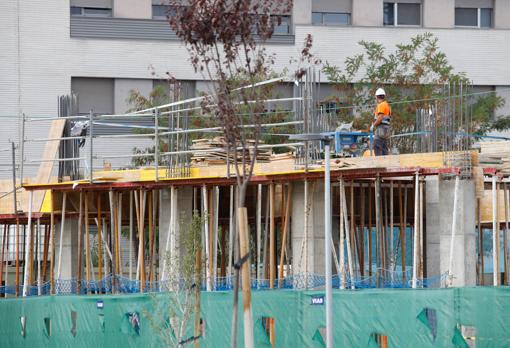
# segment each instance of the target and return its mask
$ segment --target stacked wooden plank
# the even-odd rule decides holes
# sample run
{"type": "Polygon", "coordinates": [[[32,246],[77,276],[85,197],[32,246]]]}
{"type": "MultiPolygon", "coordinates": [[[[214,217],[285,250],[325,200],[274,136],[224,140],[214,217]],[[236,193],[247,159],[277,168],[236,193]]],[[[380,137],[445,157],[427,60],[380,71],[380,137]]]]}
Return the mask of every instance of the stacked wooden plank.
{"type": "Polygon", "coordinates": [[[495,168],[499,170],[504,174],[510,174],[510,141],[493,141],[489,142],[480,142],[480,157],[479,155],[480,166],[484,167],[488,167],[495,168]]]}
{"type": "MultiPolygon", "coordinates": [[[[191,150],[194,151],[191,159],[193,164],[205,164],[210,165],[227,163],[227,156],[230,163],[234,163],[235,157],[237,154],[237,160],[242,160],[241,150],[236,152],[232,151],[228,155],[225,149],[225,142],[223,137],[216,137],[211,139],[201,139],[193,140],[192,143],[191,150]]],[[[257,162],[268,162],[271,160],[272,150],[263,148],[257,150],[256,158],[257,162]]],[[[248,146],[252,147],[256,142],[252,140],[247,140],[248,146]]]]}

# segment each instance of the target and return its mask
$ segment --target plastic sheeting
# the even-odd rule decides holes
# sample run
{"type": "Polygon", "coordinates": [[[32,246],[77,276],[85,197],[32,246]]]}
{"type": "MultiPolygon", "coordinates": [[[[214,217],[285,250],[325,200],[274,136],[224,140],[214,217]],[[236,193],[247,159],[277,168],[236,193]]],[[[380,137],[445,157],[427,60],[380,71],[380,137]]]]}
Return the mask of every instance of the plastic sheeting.
{"type": "MultiPolygon", "coordinates": [[[[334,338],[336,347],[376,347],[376,337],[387,336],[389,347],[467,347],[468,342],[476,342],[476,348],[510,346],[510,289],[505,287],[499,288],[479,288],[433,289],[369,289],[357,291],[334,291],[334,338]]],[[[128,295],[50,296],[0,300],[0,347],[72,346],[77,347],[135,347],[164,346],[161,335],[168,322],[154,320],[156,312],[168,309],[168,294],[156,294],[128,295]]],[[[319,291],[296,291],[277,290],[252,292],[256,347],[270,347],[265,324],[268,318],[274,318],[276,347],[323,347],[321,333],[325,327],[323,293],[319,291]]],[[[202,318],[205,326],[205,335],[200,339],[202,347],[229,347],[232,300],[232,292],[203,293],[201,297],[202,318]]],[[[242,345],[242,324],[240,324],[238,342],[242,345]]],[[[191,330],[185,335],[192,336],[191,330]]]]}

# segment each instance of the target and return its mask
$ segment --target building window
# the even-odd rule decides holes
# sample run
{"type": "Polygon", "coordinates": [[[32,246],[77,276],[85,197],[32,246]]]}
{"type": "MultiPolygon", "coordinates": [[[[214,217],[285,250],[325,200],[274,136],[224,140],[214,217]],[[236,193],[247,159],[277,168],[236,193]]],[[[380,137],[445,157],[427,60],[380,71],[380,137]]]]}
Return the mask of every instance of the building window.
{"type": "Polygon", "coordinates": [[[402,3],[384,2],[384,15],[383,22],[385,26],[421,26],[421,3],[402,3]]]}
{"type": "Polygon", "coordinates": [[[488,28],[492,27],[492,8],[455,8],[455,25],[461,27],[469,27],[488,28]]]}
{"type": "Polygon", "coordinates": [[[96,17],[112,17],[112,9],[104,8],[81,7],[72,6],[70,8],[70,12],[71,16],[75,16],[96,17]]]}
{"type": "Polygon", "coordinates": [[[274,21],[274,34],[277,35],[287,35],[291,33],[291,17],[289,16],[271,16],[273,21],[274,21]],[[278,24],[278,17],[280,18],[281,22],[282,23],[278,24]]]}
{"type": "Polygon", "coordinates": [[[343,13],[321,12],[312,12],[312,25],[337,25],[339,26],[344,25],[350,25],[351,21],[351,17],[350,13],[343,13]]]}
{"type": "Polygon", "coordinates": [[[167,5],[152,5],[152,19],[161,20],[165,20],[168,18],[169,14],[169,6],[167,5]]]}
{"type": "MultiPolygon", "coordinates": [[[[286,15],[271,15],[270,20],[274,27],[273,28],[273,34],[276,35],[287,35],[291,34],[291,17],[286,15]]],[[[256,23],[253,23],[252,32],[253,34],[257,34],[258,29],[256,23]]],[[[257,15],[253,15],[254,17],[257,15]]],[[[257,20],[257,18],[253,19],[257,20]]]]}

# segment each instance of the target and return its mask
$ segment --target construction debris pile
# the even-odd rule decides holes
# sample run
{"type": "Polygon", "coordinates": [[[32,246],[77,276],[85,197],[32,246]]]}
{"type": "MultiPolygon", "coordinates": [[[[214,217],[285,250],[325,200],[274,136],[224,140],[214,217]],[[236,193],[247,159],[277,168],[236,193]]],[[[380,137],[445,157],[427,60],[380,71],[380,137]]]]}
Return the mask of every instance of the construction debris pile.
{"type": "MultiPolygon", "coordinates": [[[[238,161],[242,161],[242,153],[239,147],[236,152],[232,151],[227,153],[224,137],[216,137],[212,138],[207,138],[192,140],[192,144],[191,149],[193,152],[191,160],[193,164],[204,164],[209,165],[222,164],[226,164],[227,162],[234,163],[235,157],[236,155],[238,161]]],[[[265,148],[257,148],[256,159],[257,162],[270,162],[273,150],[265,148]]],[[[255,140],[247,140],[247,146],[250,148],[250,152],[253,152],[253,148],[255,144],[255,140]]],[[[263,143],[260,141],[259,145],[263,143]]]]}

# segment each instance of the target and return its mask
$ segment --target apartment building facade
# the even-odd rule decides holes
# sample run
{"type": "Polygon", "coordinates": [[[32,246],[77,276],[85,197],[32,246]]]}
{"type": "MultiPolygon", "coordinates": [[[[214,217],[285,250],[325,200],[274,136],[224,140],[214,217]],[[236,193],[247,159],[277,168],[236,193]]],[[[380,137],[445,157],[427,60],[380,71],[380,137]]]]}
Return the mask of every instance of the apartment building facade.
{"type": "MultiPolygon", "coordinates": [[[[187,50],[171,31],[165,19],[166,10],[162,0],[57,0],[51,1],[21,0],[5,0],[0,3],[0,43],[3,47],[0,51],[0,121],[0,149],[9,147],[8,140],[20,142],[21,115],[32,117],[54,116],[57,112],[57,96],[73,92],[79,96],[78,113],[88,113],[91,109],[98,113],[115,114],[123,113],[130,107],[126,100],[131,89],[147,94],[169,74],[187,83],[195,91],[206,90],[207,84],[203,76],[194,72],[189,62],[187,50]]],[[[439,45],[457,71],[465,72],[479,91],[493,91],[508,99],[507,105],[499,110],[496,116],[510,114],[510,13],[510,0],[294,0],[293,11],[285,16],[274,37],[268,45],[268,50],[276,55],[275,70],[280,71],[287,67],[291,57],[298,57],[306,34],[311,34],[314,39],[313,52],[324,61],[342,67],[345,58],[359,52],[358,40],[380,41],[389,49],[419,33],[431,32],[440,39],[439,45]]],[[[110,143],[97,141],[96,148],[105,148],[105,154],[123,154],[133,146],[130,142],[110,143]]],[[[49,122],[40,122],[26,129],[26,137],[41,137],[47,133],[49,122]]],[[[40,144],[29,144],[26,151],[34,159],[42,150],[40,144]]],[[[0,163],[5,167],[10,164],[10,153],[0,152],[0,163]]],[[[28,166],[26,173],[30,175],[37,168],[28,166]]],[[[124,161],[119,159],[113,166],[121,166],[124,161]]],[[[326,84],[324,94],[329,92],[326,84]]],[[[8,173],[0,172],[5,177],[8,173]]]]}

